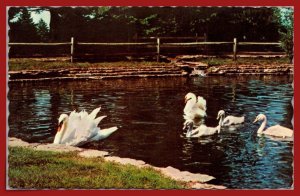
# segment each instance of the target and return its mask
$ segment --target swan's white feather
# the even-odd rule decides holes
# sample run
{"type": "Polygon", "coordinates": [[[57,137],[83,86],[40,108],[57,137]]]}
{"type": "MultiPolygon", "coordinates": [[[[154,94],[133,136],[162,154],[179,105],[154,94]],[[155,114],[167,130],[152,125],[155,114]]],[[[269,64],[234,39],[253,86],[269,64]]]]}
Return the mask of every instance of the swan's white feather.
{"type": "Polygon", "coordinates": [[[266,129],[263,133],[263,134],[272,136],[277,137],[283,137],[281,138],[289,137],[293,137],[293,132],[292,130],[285,127],[279,125],[275,125],[275,126],[270,127],[266,129]]]}
{"type": "Polygon", "coordinates": [[[103,139],[107,137],[118,129],[117,127],[110,127],[112,128],[102,129],[99,131],[98,132],[95,136],[91,138],[91,141],[97,141],[103,139]]]}
{"type": "Polygon", "coordinates": [[[98,125],[103,119],[107,117],[108,116],[101,116],[95,119],[94,120],[95,125],[96,124],[97,127],[98,125]]]}
{"type": "Polygon", "coordinates": [[[88,115],[90,119],[95,119],[101,108],[102,107],[99,107],[95,109],[88,115]]]}

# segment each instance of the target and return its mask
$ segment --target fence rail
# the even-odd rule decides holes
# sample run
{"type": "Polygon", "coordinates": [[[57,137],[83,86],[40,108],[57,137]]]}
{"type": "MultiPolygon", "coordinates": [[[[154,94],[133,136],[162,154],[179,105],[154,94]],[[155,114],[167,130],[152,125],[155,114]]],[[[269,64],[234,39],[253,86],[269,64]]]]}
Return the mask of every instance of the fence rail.
{"type": "Polygon", "coordinates": [[[238,45],[270,45],[279,46],[282,44],[279,42],[238,42],[238,45]]]}
{"type": "MultiPolygon", "coordinates": [[[[232,45],[233,49],[232,48],[233,58],[235,60],[237,59],[238,47],[239,45],[243,46],[244,45],[254,45],[279,46],[282,44],[279,42],[238,42],[235,37],[232,42],[211,42],[205,41],[207,37],[202,37],[150,37],[146,38],[156,40],[156,42],[136,42],[128,43],[130,42],[120,43],[107,43],[99,42],[101,43],[94,42],[96,43],[86,42],[75,42],[73,36],[70,42],[47,43],[8,43],[8,46],[55,46],[70,45],[70,61],[73,62],[74,60],[74,51],[76,45],[89,46],[143,46],[156,48],[155,52],[157,61],[159,61],[161,53],[161,48],[168,47],[173,47],[175,46],[180,47],[180,46],[184,47],[191,46],[191,47],[207,45],[232,45]],[[167,42],[161,42],[162,39],[174,39],[172,40],[181,39],[193,39],[197,40],[194,42],[175,42],[171,43],[167,42]],[[196,41],[199,39],[204,39],[204,41],[196,41]]],[[[146,39],[144,36],[138,39],[146,39]]]]}
{"type": "MultiPolygon", "coordinates": [[[[194,40],[201,40],[206,41],[206,35],[204,36],[198,36],[182,37],[159,37],[161,40],[163,39],[164,40],[189,40],[193,39],[194,40]]],[[[140,37],[136,38],[136,40],[151,39],[157,39],[158,37],[140,37]]]]}
{"type": "Polygon", "coordinates": [[[23,46],[27,45],[32,46],[52,46],[67,45],[71,45],[71,42],[63,42],[59,43],[8,43],[9,46],[23,46]]]}
{"type": "Polygon", "coordinates": [[[136,43],[91,43],[79,42],[75,44],[80,45],[92,45],[107,46],[132,46],[147,45],[156,45],[156,43],[152,42],[136,43]]]}

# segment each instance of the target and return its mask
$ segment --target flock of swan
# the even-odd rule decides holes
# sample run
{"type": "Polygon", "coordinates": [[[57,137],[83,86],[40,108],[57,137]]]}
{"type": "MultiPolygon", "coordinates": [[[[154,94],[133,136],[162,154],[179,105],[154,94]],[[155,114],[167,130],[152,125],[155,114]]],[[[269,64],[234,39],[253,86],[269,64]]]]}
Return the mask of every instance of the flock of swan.
{"type": "MultiPolygon", "coordinates": [[[[221,109],[218,113],[217,118],[220,121],[216,127],[208,127],[203,123],[206,116],[206,101],[203,97],[199,96],[198,97],[193,93],[188,93],[185,97],[185,102],[186,104],[184,110],[184,114],[183,116],[185,120],[184,124],[183,129],[187,131],[186,133],[186,137],[198,137],[212,135],[216,134],[221,132],[221,127],[228,127],[241,124],[245,122],[245,116],[239,117],[234,116],[228,115],[230,116],[225,117],[225,111],[221,109]]],[[[266,126],[267,122],[267,117],[263,114],[259,114],[253,122],[254,124],[258,121],[263,121],[260,127],[257,131],[258,136],[266,135],[276,137],[285,138],[289,138],[293,137],[293,130],[279,125],[272,126],[264,130],[266,126]]]]}
{"type": "MultiPolygon", "coordinates": [[[[90,114],[83,110],[80,112],[72,111],[69,115],[65,114],[61,114],[58,120],[58,128],[53,143],[56,144],[62,144],[70,146],[80,146],[90,142],[101,140],[106,138],[116,131],[119,127],[113,127],[104,129],[100,129],[98,126],[101,121],[105,116],[96,117],[101,108],[100,107],[93,110],[90,114]]],[[[186,137],[199,137],[213,135],[221,132],[221,127],[228,127],[244,123],[245,117],[239,117],[228,115],[230,116],[225,117],[225,110],[220,110],[217,115],[218,125],[215,127],[209,127],[204,124],[204,118],[207,116],[206,111],[206,100],[200,96],[197,97],[194,93],[188,93],[185,97],[184,117],[185,122],[183,128],[186,132],[186,137]]],[[[257,132],[258,136],[266,135],[285,138],[288,137],[293,137],[293,130],[278,125],[270,127],[264,131],[268,120],[264,114],[259,114],[256,118],[253,123],[259,121],[263,121],[257,132]]]]}

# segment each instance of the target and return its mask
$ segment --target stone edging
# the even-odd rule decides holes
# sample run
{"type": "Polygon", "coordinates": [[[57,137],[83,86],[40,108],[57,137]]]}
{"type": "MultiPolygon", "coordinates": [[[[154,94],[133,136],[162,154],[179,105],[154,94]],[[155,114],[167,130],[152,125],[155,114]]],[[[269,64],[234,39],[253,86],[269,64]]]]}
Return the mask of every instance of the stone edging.
{"type": "Polygon", "coordinates": [[[177,169],[170,166],[164,168],[160,167],[156,167],[148,164],[141,160],[137,160],[129,158],[123,158],[115,156],[110,156],[108,152],[96,150],[86,149],[75,147],[62,145],[52,144],[30,143],[23,141],[20,139],[12,137],[8,137],[8,146],[15,147],[24,147],[43,151],[66,152],[78,152],[78,155],[85,158],[98,157],[103,157],[105,161],[110,161],[115,162],[121,164],[129,164],[135,166],[139,168],[146,167],[150,167],[160,172],[164,175],[174,180],[187,182],[191,189],[226,189],[225,186],[209,184],[207,182],[211,180],[216,179],[212,176],[206,175],[205,174],[193,173],[186,171],[181,171],[177,169]]]}
{"type": "Polygon", "coordinates": [[[277,75],[284,74],[294,74],[294,64],[273,64],[260,65],[256,64],[250,65],[243,64],[235,65],[230,65],[208,66],[207,64],[200,62],[176,61],[172,61],[169,66],[158,66],[146,67],[144,66],[136,68],[118,67],[113,68],[107,67],[91,68],[71,68],[61,69],[39,70],[8,71],[9,81],[16,82],[54,80],[96,80],[109,79],[132,78],[157,77],[179,77],[188,76],[211,75],[230,75],[234,74],[238,75],[245,74],[273,74],[277,75]]]}

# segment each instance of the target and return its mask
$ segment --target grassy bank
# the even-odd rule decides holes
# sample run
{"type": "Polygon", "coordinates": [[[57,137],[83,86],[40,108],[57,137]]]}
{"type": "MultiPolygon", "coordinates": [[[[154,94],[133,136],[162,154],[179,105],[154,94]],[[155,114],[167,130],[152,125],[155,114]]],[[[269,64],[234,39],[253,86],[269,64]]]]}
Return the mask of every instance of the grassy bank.
{"type": "Polygon", "coordinates": [[[69,189],[108,189],[112,188],[127,189],[131,188],[146,189],[181,189],[186,187],[185,183],[178,182],[165,177],[158,172],[150,168],[144,168],[140,169],[130,165],[122,165],[111,162],[105,161],[101,158],[82,158],[78,156],[74,152],[70,153],[64,153],[41,151],[18,147],[9,147],[9,154],[8,158],[9,168],[8,172],[9,182],[9,188],[28,189],[32,188],[41,189],[47,188],[52,189],[64,188],[69,189]]]}
{"type": "Polygon", "coordinates": [[[274,65],[285,64],[289,64],[289,60],[287,57],[277,58],[261,58],[258,57],[254,58],[237,58],[237,60],[235,61],[231,58],[220,58],[216,57],[218,58],[198,58],[193,60],[195,61],[199,61],[208,64],[209,66],[228,65],[274,65]]]}
{"type": "MultiPolygon", "coordinates": [[[[107,68],[112,67],[110,68],[117,67],[128,67],[135,68],[143,66],[143,67],[160,66],[170,66],[173,64],[171,63],[158,62],[148,61],[139,62],[135,61],[129,61],[107,62],[99,62],[95,63],[85,62],[79,62],[71,63],[68,61],[50,61],[46,59],[41,59],[19,58],[15,58],[13,59],[9,59],[9,71],[32,70],[43,70],[56,69],[79,68],[99,68],[103,67],[107,68]]],[[[269,65],[288,64],[290,60],[286,57],[282,58],[238,58],[237,61],[234,61],[230,58],[226,58],[212,57],[210,58],[203,58],[187,59],[187,61],[197,61],[205,63],[210,66],[227,65],[245,65],[249,64],[254,65],[264,65],[268,64],[269,65]]]]}
{"type": "Polygon", "coordinates": [[[151,62],[146,61],[142,62],[130,61],[108,62],[99,62],[95,63],[85,62],[79,62],[71,63],[68,61],[44,61],[32,59],[18,58],[20,59],[10,59],[8,63],[9,67],[9,71],[31,70],[41,70],[58,69],[79,68],[97,68],[106,67],[104,68],[111,67],[130,67],[134,68],[142,66],[147,66],[147,67],[160,65],[161,66],[167,66],[171,64],[167,63],[151,62]]]}

